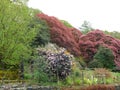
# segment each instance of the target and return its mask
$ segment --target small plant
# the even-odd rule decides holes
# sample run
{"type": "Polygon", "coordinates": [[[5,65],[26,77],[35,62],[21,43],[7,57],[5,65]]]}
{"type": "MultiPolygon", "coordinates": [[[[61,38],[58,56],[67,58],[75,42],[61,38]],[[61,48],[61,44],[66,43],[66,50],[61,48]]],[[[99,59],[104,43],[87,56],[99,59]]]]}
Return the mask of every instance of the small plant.
{"type": "Polygon", "coordinates": [[[66,85],[73,85],[74,83],[73,78],[70,76],[68,76],[65,81],[66,85]]]}
{"type": "Polygon", "coordinates": [[[82,83],[80,78],[75,78],[74,81],[74,85],[80,85],[82,83]]]}
{"type": "Polygon", "coordinates": [[[111,78],[112,76],[112,75],[111,71],[108,70],[104,68],[95,68],[94,73],[96,76],[105,76],[107,78],[111,78]]]}
{"type": "Polygon", "coordinates": [[[110,84],[114,82],[112,78],[107,78],[106,80],[106,84],[110,84]]]}
{"type": "Polygon", "coordinates": [[[89,62],[88,67],[91,68],[102,68],[103,66],[103,64],[97,60],[92,60],[94,61],[89,62]]]}
{"type": "Polygon", "coordinates": [[[79,56],[81,57],[74,58],[77,60],[75,61],[78,61],[80,65],[78,66],[82,69],[85,69],[87,66],[87,64],[83,58],[84,57],[79,56]]]}

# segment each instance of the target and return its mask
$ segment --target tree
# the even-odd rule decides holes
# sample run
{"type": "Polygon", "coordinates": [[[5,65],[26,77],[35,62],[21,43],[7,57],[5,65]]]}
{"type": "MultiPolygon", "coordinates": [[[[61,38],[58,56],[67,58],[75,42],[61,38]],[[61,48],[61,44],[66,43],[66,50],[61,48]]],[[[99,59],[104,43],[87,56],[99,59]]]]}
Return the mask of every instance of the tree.
{"type": "Polygon", "coordinates": [[[61,21],[56,18],[52,16],[44,15],[46,14],[40,13],[42,14],[38,14],[38,17],[43,20],[45,20],[50,28],[50,38],[52,43],[56,43],[58,46],[66,48],[69,52],[72,52],[70,53],[76,56],[79,56],[80,54],[79,48],[78,44],[79,38],[82,34],[80,31],[75,28],[70,28],[64,25],[61,21]]]}
{"type": "Polygon", "coordinates": [[[80,28],[80,29],[83,34],[86,34],[94,29],[91,27],[91,23],[87,21],[84,21],[80,28]]]}
{"type": "Polygon", "coordinates": [[[97,30],[93,30],[95,31],[92,31],[85,35],[82,35],[79,40],[79,46],[81,54],[85,59],[86,62],[88,63],[93,60],[94,56],[97,52],[99,50],[99,46],[102,46],[108,48],[112,51],[112,53],[114,56],[114,63],[120,70],[120,58],[119,60],[120,56],[120,40],[107,35],[102,32],[103,31],[97,30]]]}
{"type": "Polygon", "coordinates": [[[107,34],[110,35],[115,38],[120,39],[120,32],[114,31],[112,32],[104,31],[106,35],[107,34]]]}
{"type": "Polygon", "coordinates": [[[37,17],[34,17],[32,23],[31,22],[31,27],[33,27],[38,26],[36,28],[37,34],[35,38],[32,43],[32,47],[36,47],[47,44],[49,41],[50,43],[50,29],[45,20],[42,20],[37,17]]]}
{"type": "Polygon", "coordinates": [[[22,5],[22,4],[26,5],[29,0],[8,0],[16,4],[22,5]]]}
{"type": "Polygon", "coordinates": [[[1,41],[0,48],[0,59],[1,67],[2,67],[6,65],[15,65],[20,63],[21,58],[25,59],[30,55],[31,51],[29,44],[32,40],[36,34],[35,32],[35,28],[28,27],[32,19],[31,13],[32,14],[31,10],[24,4],[20,4],[13,2],[9,0],[1,0],[0,7],[0,43],[1,41]]]}
{"type": "Polygon", "coordinates": [[[114,56],[111,50],[108,48],[101,46],[100,46],[97,52],[94,56],[94,59],[101,63],[102,63],[104,68],[109,68],[113,69],[114,65],[115,67],[114,60],[114,56]]]}

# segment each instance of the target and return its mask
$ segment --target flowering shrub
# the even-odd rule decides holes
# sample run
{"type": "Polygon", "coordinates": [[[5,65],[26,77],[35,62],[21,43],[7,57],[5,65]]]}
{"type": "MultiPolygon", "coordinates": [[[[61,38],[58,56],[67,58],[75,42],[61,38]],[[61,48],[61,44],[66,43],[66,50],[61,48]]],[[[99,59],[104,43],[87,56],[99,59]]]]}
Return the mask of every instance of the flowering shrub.
{"type": "Polygon", "coordinates": [[[47,50],[46,51],[44,47],[44,51],[43,48],[41,50],[40,48],[38,49],[39,55],[44,55],[45,59],[47,63],[47,68],[46,66],[45,72],[51,76],[59,77],[59,79],[64,79],[70,74],[71,70],[72,60],[72,56],[66,52],[64,48],[61,48],[57,47],[56,49],[55,45],[51,44],[50,44],[46,46],[46,49],[47,49],[47,50]],[[48,50],[47,48],[50,47],[49,48],[48,50]]]}

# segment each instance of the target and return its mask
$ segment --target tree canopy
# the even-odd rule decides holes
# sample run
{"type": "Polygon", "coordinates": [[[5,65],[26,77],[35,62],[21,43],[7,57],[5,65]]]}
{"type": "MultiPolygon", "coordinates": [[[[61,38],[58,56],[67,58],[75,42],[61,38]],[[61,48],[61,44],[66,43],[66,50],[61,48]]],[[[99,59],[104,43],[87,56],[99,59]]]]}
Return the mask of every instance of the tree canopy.
{"type": "MultiPolygon", "coordinates": [[[[0,60],[1,66],[5,64],[7,64],[14,65],[19,63],[22,57],[23,58],[27,58],[31,51],[30,50],[29,44],[32,40],[36,34],[35,32],[35,28],[33,28],[29,27],[31,20],[32,22],[32,17],[31,15],[32,13],[30,9],[24,4],[18,4],[17,0],[15,1],[9,0],[1,0],[0,5],[0,43],[0,60]]],[[[26,1],[24,0],[22,0],[22,1],[26,1]]],[[[18,0],[19,2],[20,0],[18,0]]]]}
{"type": "Polygon", "coordinates": [[[65,48],[74,55],[77,56],[81,55],[80,54],[79,48],[78,45],[79,38],[82,34],[80,31],[75,28],[71,28],[67,26],[66,26],[58,19],[52,16],[49,16],[43,13],[39,13],[41,14],[38,14],[38,17],[43,20],[45,20],[50,28],[50,38],[52,43],[56,43],[57,45],[65,48]]]}

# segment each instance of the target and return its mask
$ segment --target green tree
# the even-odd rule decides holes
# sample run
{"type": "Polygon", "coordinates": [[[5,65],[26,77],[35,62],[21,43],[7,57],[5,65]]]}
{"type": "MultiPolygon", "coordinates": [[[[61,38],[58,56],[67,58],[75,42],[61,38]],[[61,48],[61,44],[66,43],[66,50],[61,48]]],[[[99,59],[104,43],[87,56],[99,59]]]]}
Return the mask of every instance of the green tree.
{"type": "MultiPolygon", "coordinates": [[[[21,58],[27,59],[31,52],[31,50],[29,44],[32,41],[36,34],[35,32],[35,28],[32,28],[29,26],[32,19],[32,13],[30,9],[24,4],[22,3],[20,4],[17,2],[21,1],[19,0],[15,2],[12,0],[1,0],[0,3],[0,59],[1,67],[2,67],[7,64],[8,65],[15,65],[20,63],[21,58]]],[[[25,1],[26,0],[21,0],[23,1],[25,1]]]]}
{"type": "Polygon", "coordinates": [[[84,34],[86,34],[91,31],[94,30],[92,27],[90,22],[86,21],[84,21],[80,28],[81,32],[84,34]]]}
{"type": "Polygon", "coordinates": [[[32,28],[35,28],[36,29],[36,33],[37,33],[34,39],[31,44],[32,47],[36,47],[47,44],[49,41],[50,43],[50,29],[48,25],[45,20],[40,20],[42,19],[38,18],[37,14],[41,13],[43,12],[37,9],[30,8],[30,9],[32,13],[31,16],[32,14],[32,18],[33,17],[31,22],[29,26],[32,28]]]}
{"type": "Polygon", "coordinates": [[[36,47],[47,44],[49,41],[50,43],[50,29],[46,22],[47,21],[42,20],[37,17],[34,17],[33,20],[32,24],[31,22],[31,27],[38,26],[36,28],[37,34],[35,38],[32,43],[32,47],[36,47]]]}
{"type": "Polygon", "coordinates": [[[114,66],[114,56],[111,50],[105,47],[101,46],[100,46],[97,52],[94,57],[94,60],[96,60],[101,63],[102,63],[104,68],[111,68],[111,70],[114,66]]]}
{"type": "Polygon", "coordinates": [[[106,31],[104,31],[104,33],[109,35],[115,38],[120,39],[120,32],[114,31],[110,32],[106,31]]]}

